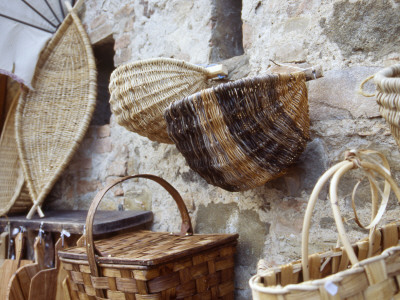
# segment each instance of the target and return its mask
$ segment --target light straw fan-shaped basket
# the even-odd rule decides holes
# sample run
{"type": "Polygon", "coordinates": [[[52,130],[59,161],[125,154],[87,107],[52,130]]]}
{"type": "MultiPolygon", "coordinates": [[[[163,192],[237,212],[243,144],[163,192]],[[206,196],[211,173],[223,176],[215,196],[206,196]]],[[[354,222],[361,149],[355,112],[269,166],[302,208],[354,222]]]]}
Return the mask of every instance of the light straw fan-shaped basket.
{"type": "Polygon", "coordinates": [[[0,139],[0,216],[9,214],[26,212],[30,208],[32,204],[27,187],[26,187],[23,173],[18,154],[15,136],[15,116],[16,108],[19,96],[19,91],[13,100],[5,122],[3,130],[0,139]]]}
{"type": "Polygon", "coordinates": [[[398,145],[400,146],[400,64],[398,64],[384,69],[375,74],[374,79],[378,93],[377,94],[377,102],[379,106],[380,113],[389,124],[391,132],[395,139],[398,145]]]}
{"type": "Polygon", "coordinates": [[[165,112],[165,116],[169,135],[185,158],[191,168],[197,172],[209,183],[231,191],[241,191],[259,186],[283,174],[297,159],[303,151],[309,138],[309,122],[307,88],[305,82],[305,73],[300,73],[268,75],[245,79],[223,84],[202,91],[173,103],[165,112]]]}
{"type": "Polygon", "coordinates": [[[88,128],[96,104],[96,67],[90,43],[86,33],[77,15],[72,10],[64,20],[60,27],[40,56],[32,83],[34,90],[30,90],[22,95],[17,111],[17,136],[18,148],[27,182],[34,204],[27,217],[31,218],[36,208],[43,217],[40,207],[56,181],[66,167],[76,151],[88,128]]]}
{"type": "Polygon", "coordinates": [[[175,101],[208,87],[207,79],[215,77],[218,74],[227,74],[219,68],[205,68],[191,64],[181,60],[166,58],[154,58],[131,63],[120,66],[112,73],[109,86],[110,94],[110,103],[111,109],[116,118],[117,123],[129,130],[155,141],[166,143],[172,143],[167,134],[165,121],[163,115],[165,108],[175,101]]]}

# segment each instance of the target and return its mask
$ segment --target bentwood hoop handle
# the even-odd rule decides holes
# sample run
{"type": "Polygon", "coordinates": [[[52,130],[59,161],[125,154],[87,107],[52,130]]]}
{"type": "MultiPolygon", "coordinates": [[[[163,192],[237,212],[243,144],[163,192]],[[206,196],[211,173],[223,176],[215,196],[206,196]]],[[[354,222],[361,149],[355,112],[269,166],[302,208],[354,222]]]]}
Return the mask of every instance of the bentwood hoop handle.
{"type": "Polygon", "coordinates": [[[185,204],[182,198],[177,190],[165,180],[157,176],[148,174],[137,174],[139,175],[128,176],[121,178],[105,187],[97,193],[90,206],[86,220],[86,245],[88,260],[92,276],[99,276],[97,265],[95,258],[95,249],[93,235],[93,226],[95,213],[100,202],[108,191],[113,187],[118,184],[126,180],[134,178],[144,178],[149,179],[156,182],[162,186],[172,197],[175,201],[177,205],[181,215],[182,221],[180,235],[193,235],[193,230],[190,218],[185,204]]]}

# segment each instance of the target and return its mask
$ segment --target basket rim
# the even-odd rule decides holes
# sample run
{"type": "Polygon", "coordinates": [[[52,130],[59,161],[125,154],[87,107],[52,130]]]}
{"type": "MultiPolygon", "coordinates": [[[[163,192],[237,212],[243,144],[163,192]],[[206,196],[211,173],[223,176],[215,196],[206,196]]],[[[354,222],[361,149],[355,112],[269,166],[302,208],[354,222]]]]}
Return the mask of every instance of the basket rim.
{"type": "MultiPolygon", "coordinates": [[[[199,97],[203,93],[209,93],[212,91],[218,93],[226,89],[231,89],[240,87],[247,84],[257,84],[271,79],[272,78],[277,79],[281,76],[304,76],[304,80],[306,75],[302,72],[291,72],[293,73],[288,73],[276,74],[278,73],[270,74],[266,74],[249,77],[240,79],[219,84],[217,86],[213,86],[209,88],[202,90],[189,96],[177,101],[191,101],[195,98],[199,97]]],[[[166,109],[164,113],[166,113],[166,109]]]]}
{"type": "Polygon", "coordinates": [[[389,67],[383,69],[378,72],[374,75],[374,83],[382,88],[384,88],[383,84],[387,85],[388,84],[396,86],[400,89],[400,77],[393,77],[395,76],[399,76],[400,74],[400,64],[396,64],[389,67]]]}
{"type": "Polygon", "coordinates": [[[345,276],[349,275],[363,272],[365,270],[364,266],[384,259],[397,252],[400,252],[400,246],[395,246],[384,250],[380,255],[367,258],[354,265],[349,269],[341,271],[335,274],[333,274],[321,279],[311,280],[296,284],[289,284],[285,286],[278,285],[265,287],[257,284],[262,276],[263,275],[257,274],[250,278],[249,283],[252,290],[263,293],[276,294],[285,294],[289,293],[293,291],[313,291],[318,290],[326,283],[332,282],[334,283],[342,280],[345,276]]]}

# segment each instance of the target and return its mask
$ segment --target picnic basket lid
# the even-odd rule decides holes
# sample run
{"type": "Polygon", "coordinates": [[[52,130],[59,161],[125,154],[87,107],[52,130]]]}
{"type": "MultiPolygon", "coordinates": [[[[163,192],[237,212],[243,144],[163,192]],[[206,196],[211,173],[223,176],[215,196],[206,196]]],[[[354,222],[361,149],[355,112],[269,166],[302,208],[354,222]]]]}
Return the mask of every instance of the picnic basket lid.
{"type": "Polygon", "coordinates": [[[166,109],[164,116],[166,120],[168,134],[193,170],[200,174],[209,183],[230,191],[242,191],[259,186],[285,173],[288,167],[294,163],[305,149],[309,136],[309,129],[308,96],[304,72],[297,72],[288,74],[273,74],[248,78],[226,83],[207,89],[173,103],[166,109]]]}
{"type": "Polygon", "coordinates": [[[55,183],[67,166],[78,148],[89,126],[94,110],[96,102],[96,67],[90,41],[75,11],[72,9],[41,54],[36,69],[32,82],[33,89],[23,93],[18,103],[16,119],[16,135],[19,153],[30,194],[34,203],[26,217],[30,219],[37,209],[40,216],[44,216],[40,207],[55,183]]]}
{"type": "MultiPolygon", "coordinates": [[[[101,255],[96,259],[99,264],[121,264],[132,265],[153,266],[168,262],[211,249],[230,243],[235,243],[238,236],[237,234],[197,234],[190,236],[180,236],[165,232],[154,232],[145,230],[141,230],[115,236],[111,238],[103,239],[95,242],[96,248],[101,255]]],[[[87,260],[86,247],[73,247],[59,252],[59,256],[64,259],[87,260]]]]}

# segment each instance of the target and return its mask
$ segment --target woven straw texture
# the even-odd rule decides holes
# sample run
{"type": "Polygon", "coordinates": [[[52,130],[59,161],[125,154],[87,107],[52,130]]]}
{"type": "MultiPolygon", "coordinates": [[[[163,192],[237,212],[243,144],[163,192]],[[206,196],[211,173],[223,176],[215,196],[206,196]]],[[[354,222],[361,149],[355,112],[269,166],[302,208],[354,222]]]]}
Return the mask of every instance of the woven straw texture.
{"type": "Polygon", "coordinates": [[[377,94],[377,101],[379,108],[381,114],[389,124],[391,132],[395,139],[398,145],[400,146],[400,64],[398,64],[393,66],[386,68],[379,72],[374,76],[374,81],[376,85],[378,93],[377,94]]]}
{"type": "Polygon", "coordinates": [[[234,256],[238,234],[220,234],[194,235],[187,209],[179,193],[170,185],[159,177],[145,174],[125,177],[108,186],[97,194],[89,209],[86,225],[86,247],[79,246],[60,251],[59,255],[65,269],[69,274],[72,290],[79,295],[79,299],[227,299],[234,299],[234,256]],[[95,212],[99,203],[107,191],[116,184],[130,178],[146,178],[157,182],[167,190],[176,202],[182,218],[181,234],[177,235],[143,230],[122,234],[106,239],[94,242],[92,228],[95,212]]]}
{"type": "Polygon", "coordinates": [[[361,156],[351,155],[347,160],[332,167],[319,179],[310,197],[304,219],[302,237],[302,259],[282,266],[264,269],[260,269],[257,275],[253,276],[250,280],[253,295],[253,299],[283,300],[288,299],[400,299],[400,250],[399,243],[400,223],[394,223],[383,226],[381,229],[375,230],[377,223],[384,214],[391,187],[399,200],[400,191],[390,174],[390,169],[381,165],[364,160],[361,156]],[[376,190],[377,186],[375,179],[371,180],[372,200],[373,213],[371,224],[363,228],[370,229],[369,237],[351,245],[345,233],[342,216],[339,209],[337,191],[340,178],[348,171],[358,168],[374,178],[376,173],[385,178],[385,186],[379,211],[374,213],[376,190]],[[319,195],[325,183],[332,177],[329,189],[329,197],[340,241],[344,246],[308,256],[308,238],[312,212],[319,195]]]}
{"type": "Polygon", "coordinates": [[[135,132],[152,140],[165,143],[172,143],[167,134],[165,121],[163,117],[164,110],[173,102],[208,87],[207,80],[209,74],[207,69],[179,60],[167,58],[158,58],[139,61],[118,67],[111,75],[109,87],[110,93],[110,103],[111,109],[115,116],[118,124],[124,127],[128,130],[135,132]]]}
{"type": "Polygon", "coordinates": [[[15,112],[20,92],[19,91],[13,100],[5,122],[1,137],[0,138],[0,216],[15,213],[21,213],[26,211],[30,208],[32,203],[26,186],[18,155],[16,139],[15,138],[15,112]]]}
{"type": "Polygon", "coordinates": [[[282,175],[289,166],[294,163],[303,151],[309,138],[309,120],[307,91],[304,72],[291,74],[269,75],[235,81],[204,90],[174,103],[165,111],[168,134],[185,158],[191,168],[197,172],[209,183],[231,191],[238,191],[245,190],[259,186],[274,178],[282,175]]]}
{"type": "Polygon", "coordinates": [[[17,119],[16,124],[18,149],[31,196],[35,203],[28,215],[30,219],[37,205],[40,206],[62,172],[67,166],[85,134],[90,122],[96,104],[96,68],[90,42],[79,19],[75,13],[71,12],[66,18],[50,42],[40,56],[32,83],[34,90],[30,90],[21,96],[17,110],[17,119]]]}

